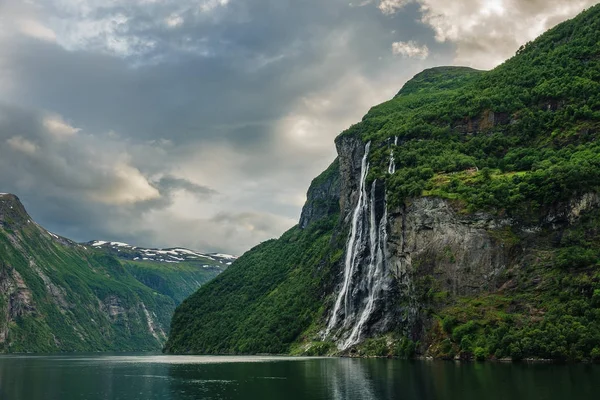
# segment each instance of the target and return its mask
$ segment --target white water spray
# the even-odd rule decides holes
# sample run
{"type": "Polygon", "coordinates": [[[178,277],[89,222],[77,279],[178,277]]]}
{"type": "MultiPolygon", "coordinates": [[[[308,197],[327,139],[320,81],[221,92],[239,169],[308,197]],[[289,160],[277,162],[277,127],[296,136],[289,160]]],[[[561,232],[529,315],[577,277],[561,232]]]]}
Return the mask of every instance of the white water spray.
{"type": "MultiPolygon", "coordinates": [[[[394,147],[391,151],[389,164],[388,171],[389,174],[394,174],[396,170],[395,160],[394,155],[394,147]]],[[[396,135],[394,142],[394,146],[397,146],[398,141],[398,137],[396,135]]]]}
{"type": "MultiPolygon", "coordinates": [[[[326,329],[324,334],[325,338],[335,329],[342,329],[342,336],[338,338],[338,346],[340,350],[344,350],[360,342],[363,331],[374,311],[385,281],[385,260],[387,249],[387,209],[384,202],[383,216],[377,221],[376,198],[377,180],[372,183],[369,194],[366,189],[366,179],[369,168],[367,160],[370,147],[370,143],[365,146],[365,153],[362,159],[358,201],[352,215],[350,236],[347,242],[344,269],[344,278],[326,329]]],[[[392,153],[390,163],[390,171],[396,171],[392,153]]]]}
{"type": "Polygon", "coordinates": [[[383,215],[378,224],[376,223],[375,202],[375,197],[376,181],[374,181],[371,190],[370,204],[371,206],[369,224],[370,222],[370,261],[368,269],[367,282],[367,288],[368,292],[366,305],[363,310],[358,321],[354,325],[350,335],[346,341],[342,344],[341,349],[345,349],[359,342],[361,333],[364,326],[371,316],[374,310],[375,303],[381,290],[384,277],[384,271],[385,255],[387,243],[387,208],[384,209],[383,215]]]}
{"type": "Polygon", "coordinates": [[[346,248],[345,264],[343,285],[339,293],[324,336],[328,336],[331,331],[336,325],[338,321],[338,314],[343,301],[344,304],[344,316],[347,323],[348,311],[348,294],[355,268],[356,255],[358,248],[362,242],[362,230],[363,216],[366,212],[368,207],[365,183],[369,167],[367,160],[370,147],[370,142],[366,144],[363,158],[361,164],[361,176],[359,186],[359,198],[353,213],[351,232],[346,248]]]}

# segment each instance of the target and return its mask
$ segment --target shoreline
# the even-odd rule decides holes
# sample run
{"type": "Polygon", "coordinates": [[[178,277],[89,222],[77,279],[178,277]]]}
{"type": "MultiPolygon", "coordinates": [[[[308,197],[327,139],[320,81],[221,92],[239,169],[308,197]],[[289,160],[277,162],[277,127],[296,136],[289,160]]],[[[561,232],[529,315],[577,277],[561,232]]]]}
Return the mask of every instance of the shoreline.
{"type": "Polygon", "coordinates": [[[315,356],[303,355],[259,353],[253,354],[207,354],[185,353],[165,353],[158,350],[142,350],[138,351],[73,351],[41,353],[37,352],[0,352],[0,357],[24,356],[27,357],[46,357],[76,355],[92,355],[121,356],[128,355],[178,357],[259,357],[286,358],[309,359],[331,359],[338,358],[342,359],[346,358],[351,359],[382,359],[412,361],[439,362],[471,363],[516,364],[550,364],[563,365],[586,364],[600,364],[600,361],[586,360],[574,361],[576,360],[561,360],[537,358],[528,358],[516,361],[511,358],[503,358],[501,359],[491,358],[483,360],[477,360],[473,358],[465,358],[455,357],[451,359],[437,358],[421,355],[410,358],[406,358],[386,356],[363,356],[342,354],[338,355],[329,355],[315,356]]]}

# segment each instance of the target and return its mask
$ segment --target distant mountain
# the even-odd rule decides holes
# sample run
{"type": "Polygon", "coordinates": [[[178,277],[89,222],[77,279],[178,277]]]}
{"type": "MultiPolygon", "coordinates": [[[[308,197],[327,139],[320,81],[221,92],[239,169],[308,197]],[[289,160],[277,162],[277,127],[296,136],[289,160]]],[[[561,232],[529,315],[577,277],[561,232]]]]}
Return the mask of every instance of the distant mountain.
{"type": "Polygon", "coordinates": [[[119,259],[125,268],[138,280],[154,290],[173,298],[178,304],[202,285],[224,271],[237,257],[231,255],[216,253],[203,253],[183,248],[151,249],[134,246],[121,242],[97,241],[86,242],[83,246],[119,259]]]}
{"type": "Polygon", "coordinates": [[[228,270],[184,301],[176,310],[166,351],[177,353],[278,353],[409,357],[415,354],[446,359],[518,359],[600,360],[600,5],[595,6],[521,47],[515,56],[493,70],[483,72],[467,68],[445,67],[426,70],[407,83],[394,98],[369,110],[362,120],[335,138],[338,157],[311,185],[299,224],[280,238],[262,243],[240,257],[228,270]]]}
{"type": "Polygon", "coordinates": [[[225,269],[233,257],[222,255],[205,255],[185,249],[165,250],[134,249],[130,246],[119,246],[107,243],[79,244],[50,232],[33,221],[17,197],[11,194],[0,194],[0,352],[122,351],[159,350],[165,342],[172,312],[180,301],[225,269]]]}
{"type": "Polygon", "coordinates": [[[237,257],[230,255],[218,253],[202,253],[183,248],[170,248],[162,249],[137,247],[121,242],[97,241],[86,242],[85,245],[98,249],[103,249],[124,260],[130,260],[135,261],[140,260],[171,263],[191,262],[208,268],[212,266],[225,267],[231,264],[237,257]]]}

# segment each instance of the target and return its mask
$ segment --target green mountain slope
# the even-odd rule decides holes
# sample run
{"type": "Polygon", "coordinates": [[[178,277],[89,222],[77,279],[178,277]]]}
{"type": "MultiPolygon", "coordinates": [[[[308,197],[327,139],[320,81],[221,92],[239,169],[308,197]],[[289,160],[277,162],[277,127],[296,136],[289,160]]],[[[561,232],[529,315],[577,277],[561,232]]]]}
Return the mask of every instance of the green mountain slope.
{"type": "MultiPolygon", "coordinates": [[[[165,284],[166,291],[149,287],[139,275],[131,272],[137,267],[124,264],[104,251],[79,244],[50,233],[32,221],[16,196],[2,193],[0,202],[0,352],[116,351],[159,350],[165,342],[172,313],[177,303],[177,297],[193,292],[201,283],[179,289],[177,281],[193,277],[193,267],[189,265],[173,269],[172,265],[142,265],[143,276],[152,276],[165,284]]],[[[203,269],[195,281],[210,278],[203,269]]]]}
{"type": "Polygon", "coordinates": [[[365,118],[335,139],[339,157],[330,168],[312,183],[299,225],[278,240],[266,242],[243,255],[226,272],[191,296],[176,310],[166,351],[178,353],[288,353],[410,356],[416,353],[444,358],[504,358],[600,359],[600,144],[600,4],[522,47],[516,56],[490,72],[452,67],[436,68],[417,75],[393,99],[371,109],[365,118]],[[360,241],[352,253],[357,261],[341,311],[334,306],[345,283],[349,235],[355,221],[360,241]],[[374,286],[374,241],[382,236],[383,271],[374,286]],[[383,220],[379,233],[373,231],[373,221],[383,220]],[[354,308],[362,313],[361,321],[351,313],[354,308]],[[369,198],[363,209],[358,208],[362,197],[369,198]],[[368,171],[363,183],[361,173],[368,171]]]}
{"type": "Polygon", "coordinates": [[[154,290],[171,298],[178,304],[195,291],[203,284],[213,279],[227,268],[237,257],[223,254],[206,254],[182,248],[158,249],[152,249],[142,248],[119,242],[92,241],[85,244],[86,247],[119,259],[126,270],[142,283],[154,290]]]}
{"type": "Polygon", "coordinates": [[[180,305],[172,321],[174,327],[168,346],[169,351],[221,354],[234,353],[287,353],[290,345],[312,322],[320,312],[323,288],[322,282],[330,275],[331,266],[341,254],[329,256],[332,230],[336,217],[315,224],[303,231],[296,227],[287,232],[278,240],[267,241],[248,252],[238,260],[214,282],[206,285],[180,305]]]}

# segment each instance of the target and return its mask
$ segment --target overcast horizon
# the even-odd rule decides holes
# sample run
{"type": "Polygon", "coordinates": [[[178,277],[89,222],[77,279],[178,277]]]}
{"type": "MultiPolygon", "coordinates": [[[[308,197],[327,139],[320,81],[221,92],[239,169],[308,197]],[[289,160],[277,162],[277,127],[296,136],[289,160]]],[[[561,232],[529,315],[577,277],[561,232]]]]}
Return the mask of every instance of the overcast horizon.
{"type": "Polygon", "coordinates": [[[50,231],[78,241],[111,240],[146,247],[180,247],[239,255],[264,240],[275,238],[297,223],[309,184],[336,156],[333,139],[376,105],[393,97],[407,80],[424,69],[444,65],[460,65],[489,70],[512,56],[521,45],[599,1],[595,0],[465,0],[367,0],[354,2],[331,0],[0,0],[0,191],[17,194],[35,220],[50,231]]]}

